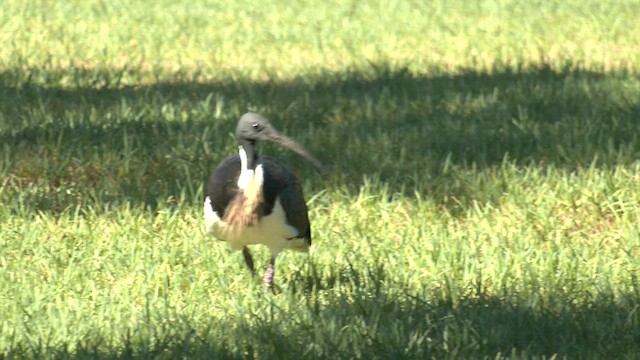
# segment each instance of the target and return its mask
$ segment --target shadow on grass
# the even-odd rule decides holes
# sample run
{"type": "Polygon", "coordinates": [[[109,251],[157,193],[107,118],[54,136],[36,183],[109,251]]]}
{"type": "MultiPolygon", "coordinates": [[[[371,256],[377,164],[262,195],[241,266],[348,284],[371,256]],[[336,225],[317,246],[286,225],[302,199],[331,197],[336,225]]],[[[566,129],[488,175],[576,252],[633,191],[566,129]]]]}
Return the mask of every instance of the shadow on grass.
{"type": "Polygon", "coordinates": [[[453,281],[446,280],[442,286],[426,290],[424,295],[413,294],[401,289],[416,288],[396,283],[391,279],[383,264],[378,263],[357,271],[351,264],[331,270],[329,274],[321,274],[312,267],[308,273],[291,280],[293,293],[297,282],[307,285],[302,291],[309,300],[309,309],[314,309],[310,322],[329,328],[349,329],[351,333],[338,335],[329,348],[340,348],[342,340],[364,343],[362,347],[345,345],[345,351],[356,349],[344,357],[385,358],[495,358],[498,354],[506,358],[550,358],[556,355],[569,358],[635,358],[640,355],[640,287],[635,277],[626,293],[597,292],[588,299],[581,298],[588,294],[573,295],[562,289],[530,289],[524,293],[509,289],[489,291],[479,283],[465,288],[452,288],[453,281]],[[327,301],[322,294],[331,294],[336,297],[327,301]],[[314,302],[330,305],[323,308],[314,302]]]}
{"type": "Polygon", "coordinates": [[[60,209],[74,202],[64,194],[79,192],[97,201],[130,201],[156,207],[158,199],[187,195],[194,198],[209,173],[222,158],[236,151],[232,133],[238,116],[248,110],[258,111],[272,119],[276,126],[308,146],[331,170],[331,179],[315,179],[315,171],[296,156],[268,146],[262,148],[292,164],[301,177],[312,179],[311,187],[344,186],[356,190],[366,175],[387,183],[393,192],[437,191],[436,181],[447,167],[483,169],[499,165],[506,158],[521,164],[539,164],[574,169],[591,165],[612,166],[633,163],[640,155],[637,128],[640,107],[635,75],[597,73],[578,70],[554,70],[548,67],[498,70],[491,72],[464,71],[456,75],[413,76],[408,70],[379,65],[367,72],[328,74],[324,77],[275,82],[255,82],[230,79],[212,83],[189,82],[180,77],[148,86],[120,87],[121,74],[96,71],[55,73],[33,70],[0,72],[0,141],[5,165],[0,167],[0,176],[17,190],[35,184],[49,196],[31,201],[37,210],[60,209]],[[56,201],[55,189],[65,196],[56,201]],[[50,84],[76,84],[61,87],[50,84]]]}
{"type": "Polygon", "coordinates": [[[398,291],[394,284],[392,290],[383,274],[384,270],[370,269],[368,274],[361,274],[346,268],[342,286],[324,289],[303,295],[290,293],[278,296],[292,296],[289,309],[281,309],[270,296],[264,296],[264,310],[249,309],[244,313],[194,322],[190,319],[172,314],[161,316],[131,334],[126,334],[120,339],[103,339],[99,332],[88,334],[78,343],[55,346],[18,344],[0,358],[129,359],[187,358],[192,359],[235,359],[239,358],[282,359],[327,359],[380,358],[384,359],[469,358],[508,358],[519,359],[566,358],[573,359],[590,358],[637,359],[640,354],[640,316],[638,312],[638,293],[615,296],[603,293],[591,301],[569,301],[562,297],[542,299],[534,294],[529,298],[521,295],[489,296],[483,291],[469,291],[466,295],[454,294],[448,289],[434,289],[428,299],[398,291]],[[345,284],[355,275],[364,279],[375,273],[382,277],[371,279],[372,283],[358,287],[345,284]]]}
{"type": "MultiPolygon", "coordinates": [[[[380,66],[367,73],[328,74],[325,78],[300,78],[285,82],[222,81],[215,83],[196,83],[179,79],[141,87],[119,87],[117,74],[95,72],[55,73],[0,72],[0,184],[4,184],[2,203],[15,208],[19,200],[28,211],[61,211],[69,206],[125,202],[154,206],[168,198],[197,198],[198,189],[217,162],[235,150],[231,134],[238,116],[250,109],[266,114],[278,128],[300,140],[333,170],[328,186],[358,188],[364,176],[376,176],[394,191],[434,191],[447,163],[464,168],[487,169],[501,164],[506,155],[512,161],[573,169],[593,163],[605,167],[628,164],[640,157],[637,131],[640,114],[639,95],[632,75],[538,69],[516,69],[486,73],[467,71],[456,75],[412,76],[409,71],[380,66]],[[67,81],[77,86],[59,87],[49,85],[67,81]]],[[[303,287],[291,295],[304,300],[295,314],[274,310],[273,317],[242,317],[195,322],[183,317],[171,325],[126,336],[116,348],[110,345],[119,339],[102,339],[98,330],[76,345],[18,344],[1,358],[69,358],[373,358],[480,358],[515,352],[525,358],[558,354],[572,358],[637,358],[640,351],[639,294],[602,295],[592,300],[571,301],[571,294],[556,293],[556,298],[487,295],[483,291],[452,294],[447,288],[427,297],[388,289],[382,268],[371,268],[366,274],[347,268],[325,276],[312,273],[300,281],[303,287]]],[[[327,188],[326,180],[313,178],[313,169],[295,156],[267,146],[265,152],[274,153],[291,163],[311,187],[327,188]]]]}

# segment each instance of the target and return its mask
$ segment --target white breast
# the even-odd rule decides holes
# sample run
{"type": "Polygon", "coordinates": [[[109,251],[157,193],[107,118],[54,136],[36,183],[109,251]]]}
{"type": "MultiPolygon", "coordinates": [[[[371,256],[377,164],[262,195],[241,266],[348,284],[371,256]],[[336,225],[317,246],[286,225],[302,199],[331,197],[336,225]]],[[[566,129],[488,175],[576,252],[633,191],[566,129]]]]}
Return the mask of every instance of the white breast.
{"type": "Polygon", "coordinates": [[[204,204],[204,211],[206,230],[217,238],[228,242],[229,246],[234,250],[238,250],[245,246],[255,244],[262,244],[268,247],[273,255],[277,255],[281,251],[287,248],[294,247],[299,248],[303,239],[290,239],[299,235],[297,229],[287,224],[284,210],[278,197],[274,204],[272,213],[264,217],[254,226],[240,228],[236,230],[231,230],[227,223],[222,220],[216,212],[212,210],[210,198],[206,197],[204,204]]]}

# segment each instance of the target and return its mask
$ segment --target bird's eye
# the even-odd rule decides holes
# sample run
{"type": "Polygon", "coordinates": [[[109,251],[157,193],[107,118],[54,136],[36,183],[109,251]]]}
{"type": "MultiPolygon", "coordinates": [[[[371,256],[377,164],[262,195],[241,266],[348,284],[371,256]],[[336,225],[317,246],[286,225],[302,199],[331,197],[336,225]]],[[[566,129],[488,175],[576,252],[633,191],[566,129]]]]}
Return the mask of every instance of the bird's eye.
{"type": "Polygon", "coordinates": [[[260,127],[258,123],[253,123],[252,125],[253,129],[258,130],[260,129],[260,127]]]}

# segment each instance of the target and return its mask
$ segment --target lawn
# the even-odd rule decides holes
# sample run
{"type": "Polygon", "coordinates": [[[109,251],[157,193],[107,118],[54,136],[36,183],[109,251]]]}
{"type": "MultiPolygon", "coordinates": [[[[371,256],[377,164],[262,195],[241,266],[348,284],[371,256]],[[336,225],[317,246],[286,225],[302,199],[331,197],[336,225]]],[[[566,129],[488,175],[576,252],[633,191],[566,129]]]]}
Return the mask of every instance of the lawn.
{"type": "MultiPolygon", "coordinates": [[[[4,0],[0,13],[0,214],[0,358],[95,359],[253,358],[366,359],[408,358],[553,359],[597,358],[638,359],[640,355],[640,44],[639,1],[473,1],[262,1],[36,1],[4,0]],[[299,156],[269,144],[259,144],[259,151],[287,162],[300,177],[308,201],[314,244],[309,254],[285,253],[278,258],[275,281],[280,291],[272,295],[245,268],[241,255],[203,232],[203,185],[216,164],[238,150],[232,133],[239,116],[248,111],[260,112],[284,133],[304,144],[329,170],[322,175],[299,156]]],[[[267,267],[268,250],[258,247],[254,253],[259,269],[267,267]]]]}

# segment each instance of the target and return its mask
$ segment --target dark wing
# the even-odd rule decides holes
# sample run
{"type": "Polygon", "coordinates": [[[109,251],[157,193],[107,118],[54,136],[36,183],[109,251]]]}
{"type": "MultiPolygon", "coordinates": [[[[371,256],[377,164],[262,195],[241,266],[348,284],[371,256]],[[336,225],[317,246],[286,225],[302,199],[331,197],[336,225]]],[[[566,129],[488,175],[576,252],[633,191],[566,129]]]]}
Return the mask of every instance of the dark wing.
{"type": "Polygon", "coordinates": [[[237,183],[241,170],[241,161],[238,155],[227,157],[213,172],[208,181],[205,194],[205,199],[208,195],[211,201],[211,206],[221,219],[224,217],[226,208],[230,202],[235,196],[238,191],[237,183]]]}
{"type": "MultiPolygon", "coordinates": [[[[297,229],[300,235],[298,237],[307,239],[307,244],[311,244],[310,222],[308,216],[308,211],[300,184],[294,173],[284,164],[270,157],[259,157],[257,162],[262,163],[264,172],[263,191],[264,203],[259,210],[261,216],[268,216],[273,210],[273,205],[278,197],[285,212],[288,224],[297,229]]],[[[227,158],[216,168],[208,180],[205,195],[211,199],[211,206],[220,218],[224,218],[229,204],[238,192],[237,182],[241,171],[241,162],[238,154],[227,158]]]]}
{"type": "Polygon", "coordinates": [[[307,240],[308,245],[311,245],[311,241],[310,224],[308,216],[308,211],[300,184],[294,173],[284,164],[272,158],[266,157],[261,157],[261,161],[263,165],[265,176],[263,187],[263,193],[265,200],[269,207],[266,212],[271,213],[276,197],[279,197],[282,206],[285,211],[287,223],[298,230],[299,237],[307,240]]]}

